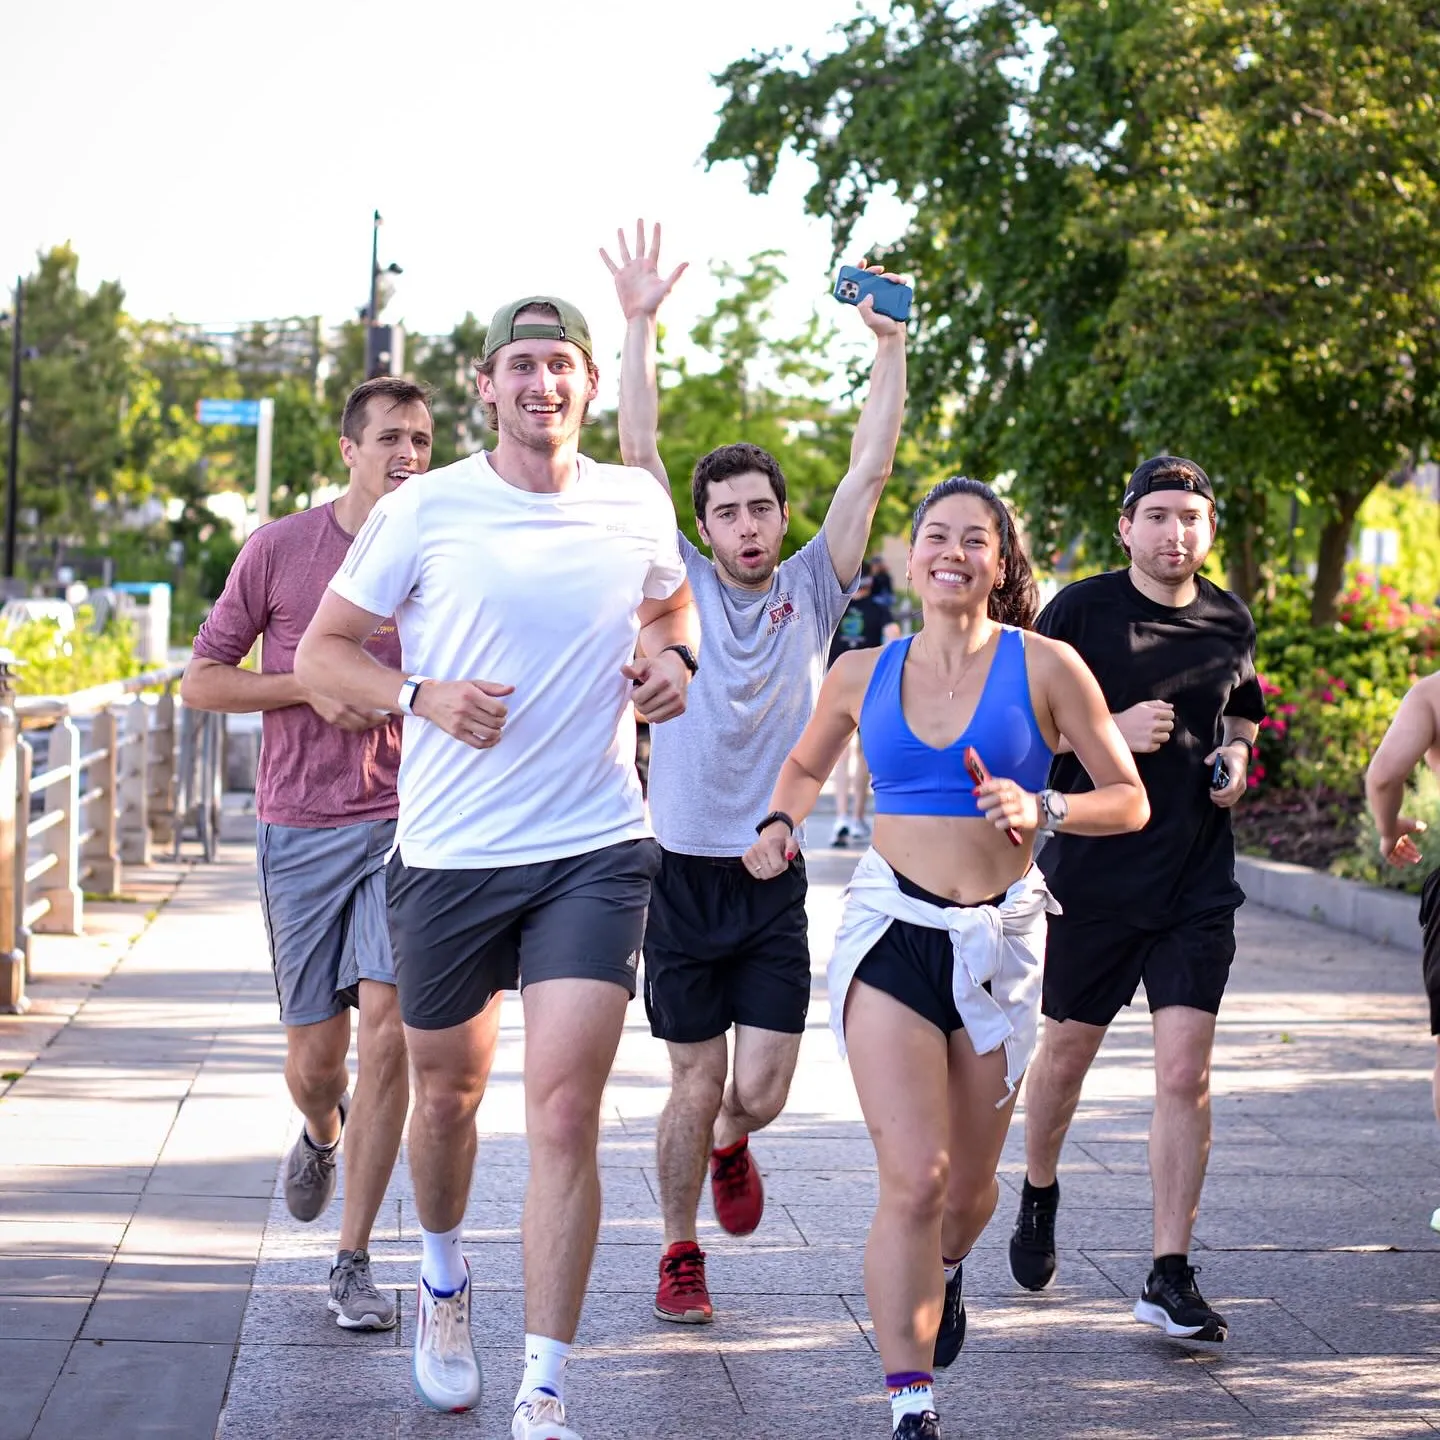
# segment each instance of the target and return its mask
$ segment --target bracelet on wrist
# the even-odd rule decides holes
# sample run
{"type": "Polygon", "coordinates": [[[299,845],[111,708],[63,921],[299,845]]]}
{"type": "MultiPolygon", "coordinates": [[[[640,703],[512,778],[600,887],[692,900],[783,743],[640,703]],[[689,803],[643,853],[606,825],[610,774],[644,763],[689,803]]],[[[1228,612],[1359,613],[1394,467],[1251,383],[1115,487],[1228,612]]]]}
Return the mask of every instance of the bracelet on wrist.
{"type": "Polygon", "coordinates": [[[796,832],[796,823],[790,815],[783,811],[775,810],[766,815],[756,826],[756,833],[760,834],[773,823],[779,822],[785,824],[792,835],[796,832]]]}

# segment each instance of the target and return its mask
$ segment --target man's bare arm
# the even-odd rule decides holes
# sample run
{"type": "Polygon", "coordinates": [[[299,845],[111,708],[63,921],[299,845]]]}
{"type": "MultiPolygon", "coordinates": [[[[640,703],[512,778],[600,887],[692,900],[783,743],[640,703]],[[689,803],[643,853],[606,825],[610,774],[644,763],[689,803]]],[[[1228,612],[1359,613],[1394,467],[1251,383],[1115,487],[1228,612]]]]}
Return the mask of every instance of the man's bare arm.
{"type": "Polygon", "coordinates": [[[360,709],[338,702],[302,686],[293,673],[268,673],[246,670],[204,657],[192,657],[182,681],[181,696],[184,703],[194,708],[224,713],[253,713],[307,705],[326,722],[353,733],[359,733],[386,722],[388,715],[380,712],[360,709]]]}
{"type": "Polygon", "coordinates": [[[658,341],[658,309],[689,264],[683,262],[666,278],[658,272],[661,227],[655,223],[648,246],[643,221],[637,221],[633,256],[625,232],[617,231],[619,264],[602,248],[600,254],[615,281],[617,295],[627,322],[622,352],[618,422],[621,454],[625,464],[647,469],[669,493],[669,480],[658,451],[658,384],[656,368],[658,341]]]}
{"type": "Polygon", "coordinates": [[[310,696],[293,674],[270,674],[245,669],[206,657],[194,656],[189,661],[181,683],[181,699],[191,708],[223,713],[243,714],[281,709],[309,702],[310,696]]]}
{"type": "Polygon", "coordinates": [[[387,666],[362,647],[384,620],[327,589],[295,653],[295,675],[300,684],[332,699],[365,710],[395,711],[405,673],[387,666]]]}
{"type": "MultiPolygon", "coordinates": [[[[904,325],[876,312],[868,296],[857,309],[876,337],[877,348],[868,391],[852,442],[849,469],[835,492],[823,526],[837,579],[843,588],[853,582],[865,554],[876,509],[894,463],[906,397],[906,335],[904,325]]],[[[871,266],[872,272],[883,273],[880,266],[871,266]]]]}
{"type": "MultiPolygon", "coordinates": [[[[328,589],[296,652],[296,673],[302,683],[359,710],[394,712],[398,709],[399,691],[409,672],[389,668],[362,647],[383,619],[346,600],[328,589]]],[[[514,686],[486,679],[430,677],[418,688],[411,713],[436,725],[471,748],[488,749],[500,743],[508,710],[502,698],[513,693],[514,686]]]]}
{"type": "Polygon", "coordinates": [[[637,659],[621,669],[634,686],[632,697],[637,712],[650,723],[660,723],[684,713],[691,673],[683,659],[670,647],[683,645],[695,650],[699,643],[700,633],[698,615],[687,580],[669,598],[644,601],[637,612],[641,627],[637,659]]]}
{"type": "Polygon", "coordinates": [[[1419,863],[1420,853],[1409,836],[1424,828],[1423,824],[1401,814],[1405,788],[1414,769],[1439,740],[1436,709],[1440,696],[1440,676],[1430,676],[1418,682],[1406,695],[1372,759],[1366,775],[1367,800],[1378,831],[1382,856],[1396,864],[1419,863]]]}
{"type": "Polygon", "coordinates": [[[648,470],[670,494],[669,478],[658,449],[658,386],[656,364],[658,324],[656,314],[639,314],[628,321],[622,347],[618,424],[621,457],[624,464],[648,470]]]}

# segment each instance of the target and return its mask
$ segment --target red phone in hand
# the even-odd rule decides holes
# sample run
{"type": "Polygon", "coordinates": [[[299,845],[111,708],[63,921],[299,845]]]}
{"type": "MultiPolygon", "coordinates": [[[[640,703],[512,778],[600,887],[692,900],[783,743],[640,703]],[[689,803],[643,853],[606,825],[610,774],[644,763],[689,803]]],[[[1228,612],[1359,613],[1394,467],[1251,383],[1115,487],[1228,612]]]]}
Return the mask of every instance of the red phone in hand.
{"type": "MultiPolygon", "coordinates": [[[[977,785],[983,784],[992,778],[974,746],[967,746],[963,754],[963,760],[967,770],[977,785]]],[[[1024,843],[1020,833],[1012,827],[1007,829],[1005,833],[1011,844],[1018,847],[1024,843]]]]}

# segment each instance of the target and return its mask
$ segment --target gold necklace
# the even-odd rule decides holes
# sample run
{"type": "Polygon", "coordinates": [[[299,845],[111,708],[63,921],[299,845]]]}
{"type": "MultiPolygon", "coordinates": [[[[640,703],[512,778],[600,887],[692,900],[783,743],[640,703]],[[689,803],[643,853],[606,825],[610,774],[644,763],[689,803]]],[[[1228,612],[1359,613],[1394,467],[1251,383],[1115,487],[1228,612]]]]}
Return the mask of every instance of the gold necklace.
{"type": "MultiPolygon", "coordinates": [[[[953,684],[955,688],[948,689],[947,694],[948,700],[953,702],[955,692],[977,655],[989,644],[989,637],[976,651],[968,653],[953,684]]],[[[947,684],[938,661],[929,661],[936,671],[939,684],[943,687],[947,684]]],[[[920,637],[923,641],[923,630],[920,637]]],[[[925,652],[928,656],[928,645],[925,652]]]]}

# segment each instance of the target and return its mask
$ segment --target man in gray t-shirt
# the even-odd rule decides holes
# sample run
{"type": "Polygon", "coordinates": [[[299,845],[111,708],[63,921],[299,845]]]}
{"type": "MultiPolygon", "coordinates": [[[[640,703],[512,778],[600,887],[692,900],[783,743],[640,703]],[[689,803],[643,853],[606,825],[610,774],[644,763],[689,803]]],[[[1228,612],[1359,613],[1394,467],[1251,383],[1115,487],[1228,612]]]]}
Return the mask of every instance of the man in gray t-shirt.
{"type": "MultiPolygon", "coordinates": [[[[663,864],[654,881],[645,940],[645,997],[653,1033],[669,1043],[673,1085],[658,1130],[658,1163],[665,1241],[654,1313],[666,1320],[700,1324],[714,1318],[696,1233],[698,1204],[708,1162],[717,1221],[733,1235],[753,1232],[763,1213],[763,1186],[748,1149],[748,1135],[770,1123],[782,1110],[798,1056],[811,987],[802,856],[779,878],[758,880],[741,863],[765,815],[774,778],[811,717],[833,635],[853,592],[877,505],[893,463],[905,399],[905,327],[875,312],[867,299],[858,311],[877,341],[869,392],[852,442],[850,468],[837,487],[821,532],[793,556],[779,560],[788,520],[785,479],[776,458],[754,444],[724,445],[697,461],[691,483],[697,526],[713,560],[681,537],[681,550],[701,621],[702,653],[683,717],[654,730],[648,794],[663,864]],[[726,1036],[735,1028],[733,1076],[726,1036]]],[[[669,490],[657,446],[658,408],[655,363],[658,308],[685,267],[663,278],[658,271],[659,226],[648,241],[638,225],[634,255],[622,233],[617,264],[606,256],[628,324],[622,357],[620,439],[624,461],[648,470],[669,490]]]]}

